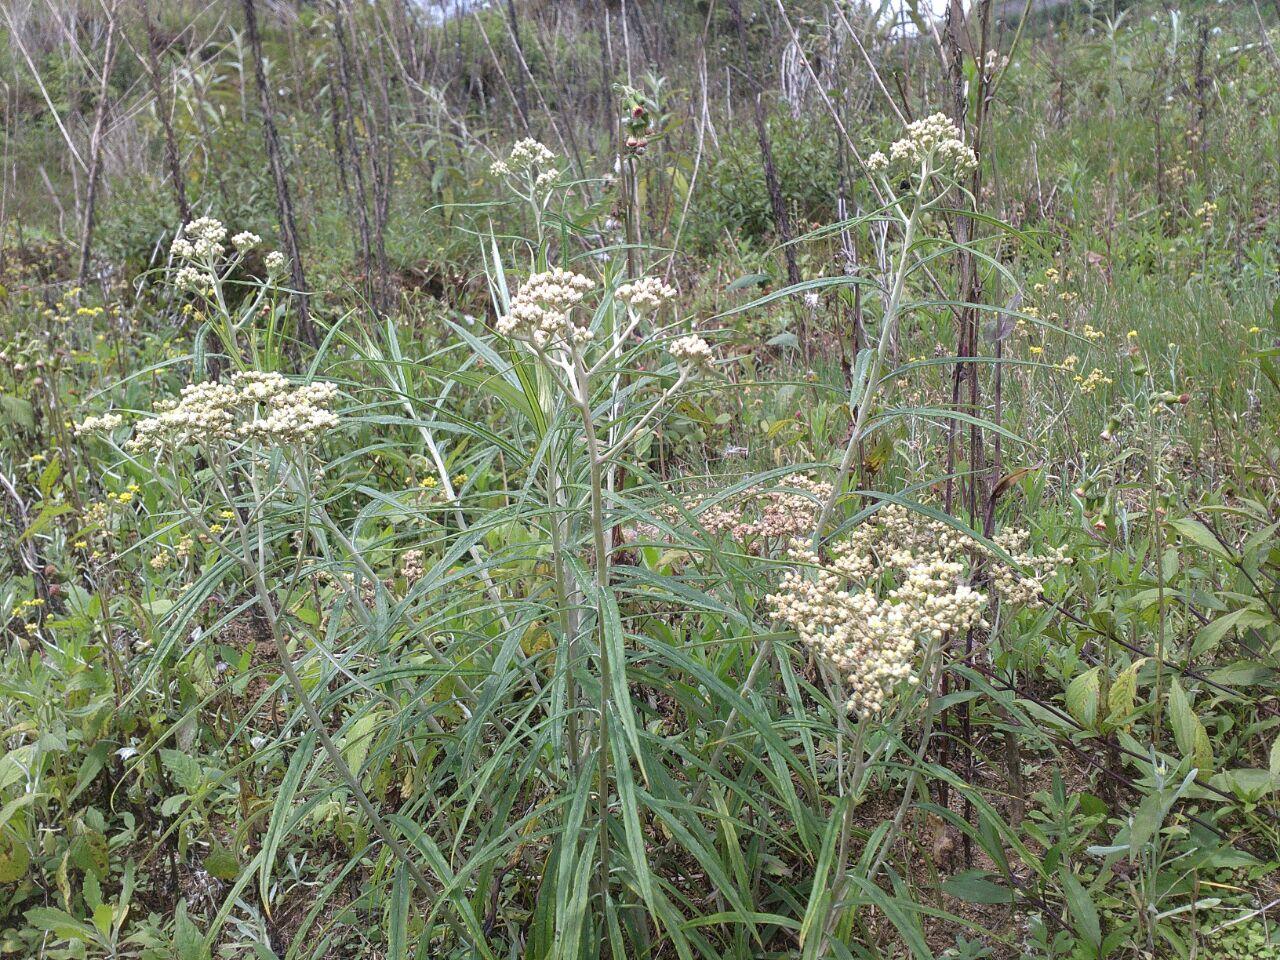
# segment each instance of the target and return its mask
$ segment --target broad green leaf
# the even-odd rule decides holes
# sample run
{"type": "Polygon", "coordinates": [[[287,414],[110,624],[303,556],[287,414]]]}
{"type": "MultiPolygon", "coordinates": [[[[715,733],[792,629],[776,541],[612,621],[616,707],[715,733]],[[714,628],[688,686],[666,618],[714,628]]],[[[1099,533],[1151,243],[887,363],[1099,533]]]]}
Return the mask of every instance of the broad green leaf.
{"type": "Polygon", "coordinates": [[[1066,704],[1068,712],[1084,729],[1091,731],[1096,730],[1100,693],[1100,667],[1094,667],[1070,681],[1066,694],[1066,704]]]}

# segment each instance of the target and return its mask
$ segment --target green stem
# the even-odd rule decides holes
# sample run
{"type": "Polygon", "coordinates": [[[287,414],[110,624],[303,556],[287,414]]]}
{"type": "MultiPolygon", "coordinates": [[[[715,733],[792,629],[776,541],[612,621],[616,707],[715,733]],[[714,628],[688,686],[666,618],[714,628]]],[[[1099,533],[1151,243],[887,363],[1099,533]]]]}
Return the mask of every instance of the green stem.
{"type": "Polygon", "coordinates": [[[814,547],[820,543],[822,534],[851,471],[854,458],[864,435],[867,421],[880,389],[880,372],[891,341],[896,330],[901,300],[910,263],[910,253],[919,217],[920,203],[916,197],[905,223],[897,267],[882,321],[879,341],[862,384],[862,392],[846,448],[829,496],[823,504],[814,528],[814,547]]]}

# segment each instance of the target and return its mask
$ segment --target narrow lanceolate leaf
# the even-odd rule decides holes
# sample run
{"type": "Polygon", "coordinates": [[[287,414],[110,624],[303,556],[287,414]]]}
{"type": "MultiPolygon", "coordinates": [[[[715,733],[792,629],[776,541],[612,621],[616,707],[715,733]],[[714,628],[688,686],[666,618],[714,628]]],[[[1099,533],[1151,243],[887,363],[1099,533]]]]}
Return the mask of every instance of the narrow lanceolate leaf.
{"type": "Polygon", "coordinates": [[[1100,693],[1100,667],[1094,667],[1072,680],[1066,691],[1066,706],[1069,713],[1084,729],[1092,731],[1096,728],[1100,693]]]}
{"type": "Polygon", "coordinates": [[[638,725],[632,705],[626,670],[626,651],[625,638],[616,596],[609,588],[601,588],[599,598],[602,621],[602,640],[611,663],[611,695],[616,716],[624,731],[631,753],[647,786],[649,780],[643,761],[639,738],[638,725]]]}
{"type": "Polygon", "coordinates": [[[299,783],[315,752],[315,732],[308,732],[303,737],[291,758],[274,803],[264,839],[258,873],[259,896],[264,909],[270,915],[270,900],[269,896],[271,876],[276,855],[282,841],[288,832],[292,817],[294,797],[299,783]]]}
{"type": "Polygon", "coordinates": [[[405,960],[407,948],[407,931],[409,911],[409,895],[410,887],[405,866],[401,863],[396,870],[390,898],[388,922],[388,960],[405,960]]]}
{"type": "Polygon", "coordinates": [[[631,872],[643,900],[650,911],[654,911],[654,883],[647,856],[645,838],[639,819],[639,805],[632,775],[631,758],[628,754],[626,737],[614,726],[610,731],[610,736],[613,741],[615,776],[628,856],[630,860],[631,872]]]}
{"type": "Polygon", "coordinates": [[[845,815],[845,809],[850,801],[850,797],[841,797],[834,804],[829,821],[823,835],[822,846],[814,873],[810,895],[801,926],[799,938],[806,959],[816,956],[830,911],[834,882],[831,876],[834,866],[836,843],[845,815]]]}

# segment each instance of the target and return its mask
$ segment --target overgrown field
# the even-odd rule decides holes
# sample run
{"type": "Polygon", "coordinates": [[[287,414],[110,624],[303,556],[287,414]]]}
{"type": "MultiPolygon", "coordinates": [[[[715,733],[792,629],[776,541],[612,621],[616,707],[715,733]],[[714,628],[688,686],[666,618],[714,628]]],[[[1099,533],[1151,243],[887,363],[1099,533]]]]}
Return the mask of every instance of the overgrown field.
{"type": "Polygon", "coordinates": [[[5,134],[0,214],[0,950],[3,957],[282,960],[449,958],[1280,958],[1280,5],[1253,3],[1005,5],[981,0],[942,19],[821,0],[493,3],[6,0],[0,21],[5,134]]]}

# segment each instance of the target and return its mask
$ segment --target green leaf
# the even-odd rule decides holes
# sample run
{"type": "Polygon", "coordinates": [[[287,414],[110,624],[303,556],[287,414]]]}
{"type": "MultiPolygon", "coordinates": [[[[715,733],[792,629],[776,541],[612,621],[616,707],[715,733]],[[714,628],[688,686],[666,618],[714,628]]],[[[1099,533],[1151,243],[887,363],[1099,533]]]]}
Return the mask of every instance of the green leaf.
{"type": "Polygon", "coordinates": [[[344,760],[356,776],[360,776],[374,738],[385,717],[381,710],[371,710],[361,715],[351,724],[341,742],[341,750],[344,760]]]}
{"type": "Polygon", "coordinates": [[[304,771],[311,761],[315,752],[315,731],[309,731],[303,737],[291,758],[273,805],[263,841],[258,873],[259,895],[263,904],[269,904],[270,879],[278,849],[290,826],[293,814],[293,800],[304,771]]]}
{"type": "Polygon", "coordinates": [[[240,870],[238,859],[233,851],[219,844],[215,843],[204,860],[204,867],[209,874],[220,880],[227,881],[233,881],[238,877],[240,870]]]}
{"type": "Polygon", "coordinates": [[[1253,768],[1237,768],[1214,776],[1209,782],[1214,786],[1232,793],[1242,800],[1256,802],[1260,800],[1276,786],[1269,770],[1253,768]]]}
{"type": "Polygon", "coordinates": [[[967,902],[983,904],[998,904],[1011,902],[1014,898],[1014,891],[1008,887],[994,882],[987,878],[991,875],[982,870],[968,870],[951,877],[941,883],[942,892],[967,902]]]}
{"type": "Polygon", "coordinates": [[[1168,694],[1169,714],[1175,740],[1181,754],[1192,761],[1196,768],[1207,773],[1212,769],[1211,745],[1205,728],[1192,708],[1192,704],[1176,676],[1171,678],[1168,694]]]}
{"type": "Polygon", "coordinates": [[[1072,680],[1066,691],[1066,706],[1069,713],[1084,729],[1092,731],[1096,728],[1100,694],[1100,667],[1094,667],[1072,680]]]}
{"type": "Polygon", "coordinates": [[[1077,933],[1096,951],[1100,948],[1102,941],[1101,926],[1098,912],[1087,891],[1073,873],[1064,865],[1060,871],[1060,878],[1066,895],[1067,905],[1077,933]]]}
{"type": "Polygon", "coordinates": [[[104,939],[108,936],[114,921],[114,911],[111,905],[107,903],[100,903],[93,909],[93,924],[104,939]]]}
{"type": "Polygon", "coordinates": [[[1107,698],[1108,712],[1107,721],[1112,724],[1120,724],[1133,713],[1135,705],[1137,678],[1137,672],[1143,661],[1139,660],[1120,672],[1110,685],[1107,698]]]}
{"type": "Polygon", "coordinates": [[[835,859],[836,843],[844,817],[844,812],[851,799],[846,796],[838,799],[833,806],[830,819],[824,832],[821,848],[813,878],[810,895],[803,918],[798,940],[805,952],[805,957],[816,956],[821,937],[815,935],[821,932],[827,920],[832,892],[830,875],[835,859]]]}
{"type": "Polygon", "coordinates": [[[33,404],[25,399],[7,395],[0,395],[0,413],[5,423],[17,426],[28,431],[35,431],[35,416],[33,404]]]}
{"type": "Polygon", "coordinates": [[[200,762],[190,754],[182,750],[170,749],[160,750],[161,759],[180,787],[188,793],[193,794],[199,791],[204,782],[204,774],[200,762]]]}
{"type": "Polygon", "coordinates": [[[41,907],[28,910],[25,915],[28,922],[38,929],[49,932],[64,940],[73,940],[88,943],[96,941],[97,937],[94,929],[62,910],[54,908],[41,907]]]}
{"type": "Polygon", "coordinates": [[[1232,560],[1232,555],[1219,541],[1205,524],[1193,518],[1185,517],[1169,521],[1169,525],[1173,527],[1181,536],[1214,555],[1229,562],[1232,560]]]}
{"type": "Polygon", "coordinates": [[[770,275],[763,273],[754,273],[739,277],[727,284],[726,288],[726,292],[735,292],[750,286],[759,286],[768,283],[770,279],[770,275]]]}
{"type": "Polygon", "coordinates": [[[30,855],[26,844],[17,837],[0,830],[0,884],[15,883],[25,875],[30,865],[30,855]]]}

